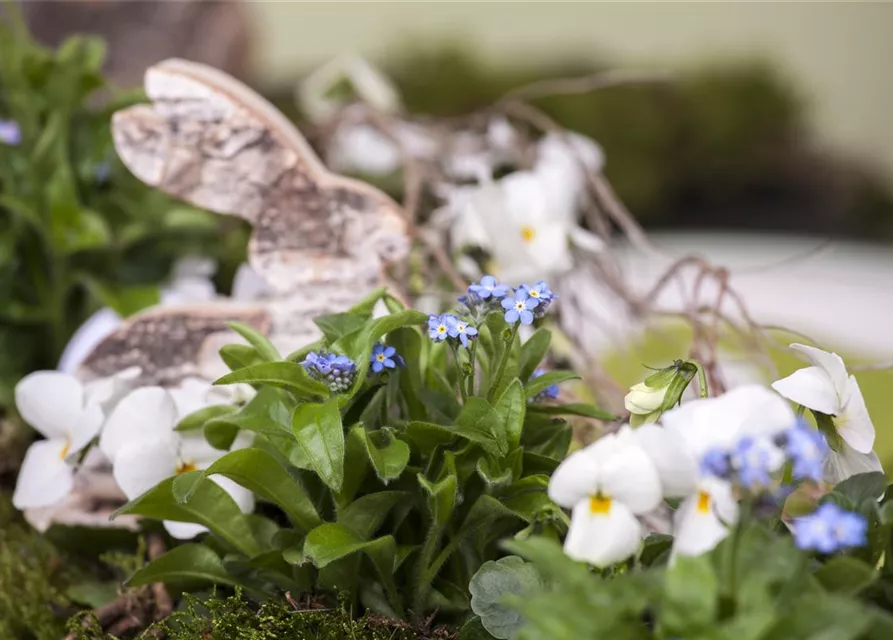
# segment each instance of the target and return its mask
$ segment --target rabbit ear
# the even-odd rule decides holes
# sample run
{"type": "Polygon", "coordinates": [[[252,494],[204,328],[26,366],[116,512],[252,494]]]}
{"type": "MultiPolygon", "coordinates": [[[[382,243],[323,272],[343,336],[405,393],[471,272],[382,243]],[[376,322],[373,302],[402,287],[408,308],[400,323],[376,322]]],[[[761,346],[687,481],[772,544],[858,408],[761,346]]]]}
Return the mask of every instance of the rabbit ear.
{"type": "Polygon", "coordinates": [[[330,173],[294,126],[279,111],[251,89],[222,72],[200,64],[172,59],[149,68],[144,84],[152,105],[138,105],[115,113],[112,124],[115,147],[126,166],[145,183],[202,208],[244,218],[255,228],[249,246],[249,263],[277,292],[307,291],[318,286],[369,289],[379,284],[384,263],[401,259],[408,253],[407,223],[398,204],[370,185],[330,173]]]}
{"type": "Polygon", "coordinates": [[[173,386],[188,377],[207,377],[207,371],[216,371],[217,349],[209,349],[206,345],[219,345],[239,341],[239,336],[226,325],[230,322],[239,322],[253,327],[264,334],[270,332],[271,324],[269,313],[261,306],[221,301],[173,307],[156,307],[129,318],[113,333],[99,343],[82,364],[78,372],[79,377],[86,380],[109,376],[130,367],[140,367],[141,373],[134,386],[152,385],[173,386]]]}

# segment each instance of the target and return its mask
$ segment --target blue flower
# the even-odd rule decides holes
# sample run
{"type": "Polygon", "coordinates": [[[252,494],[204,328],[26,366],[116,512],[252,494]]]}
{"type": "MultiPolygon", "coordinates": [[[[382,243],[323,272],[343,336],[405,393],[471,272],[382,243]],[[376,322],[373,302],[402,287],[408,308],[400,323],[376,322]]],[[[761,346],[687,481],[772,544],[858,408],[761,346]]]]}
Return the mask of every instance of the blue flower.
{"type": "Polygon", "coordinates": [[[807,479],[815,481],[821,481],[823,477],[823,467],[829,448],[824,438],[820,432],[801,423],[785,432],[783,438],[785,451],[793,463],[792,476],[796,479],[807,479]]]}
{"type": "Polygon", "coordinates": [[[703,456],[700,463],[700,469],[702,474],[715,476],[719,478],[727,479],[731,470],[729,454],[721,449],[715,447],[708,450],[703,456]]]}
{"type": "Polygon", "coordinates": [[[386,368],[395,369],[399,360],[403,360],[396,354],[396,347],[377,344],[373,346],[370,358],[371,370],[378,374],[386,368]]]}
{"type": "Polygon", "coordinates": [[[731,455],[730,460],[733,467],[738,473],[739,480],[742,486],[753,489],[763,486],[768,486],[771,482],[770,474],[777,470],[783,462],[785,456],[773,442],[766,438],[756,438],[748,436],[743,438],[737,443],[731,455]]]}
{"type": "Polygon", "coordinates": [[[532,311],[538,306],[539,302],[537,299],[529,297],[527,290],[519,289],[514,292],[514,297],[508,296],[502,300],[502,306],[506,311],[504,318],[507,323],[513,324],[520,319],[521,324],[526,325],[532,324],[534,317],[532,311]]]}
{"type": "Polygon", "coordinates": [[[463,347],[468,347],[469,340],[478,335],[477,329],[465,321],[452,316],[448,317],[448,335],[452,338],[458,338],[463,347]]]}
{"type": "Polygon", "coordinates": [[[547,303],[558,297],[549,287],[545,281],[539,281],[534,286],[522,285],[519,288],[526,291],[530,297],[538,300],[542,303],[547,303]]]}
{"type": "Polygon", "coordinates": [[[509,294],[511,288],[506,285],[500,285],[495,277],[488,275],[482,277],[479,284],[474,283],[468,287],[468,291],[484,301],[490,297],[501,298],[509,294]]]}
{"type": "Polygon", "coordinates": [[[329,353],[323,353],[309,352],[301,364],[311,377],[327,384],[332,392],[342,392],[348,390],[353,384],[356,372],[356,365],[348,356],[329,353]]]}
{"type": "MultiPolygon", "coordinates": [[[[532,398],[532,402],[539,403],[549,400],[554,400],[558,398],[559,392],[558,384],[552,384],[539,392],[532,398]]],[[[537,378],[545,374],[546,370],[538,368],[531,375],[531,379],[537,378]]]]}
{"type": "Polygon", "coordinates": [[[805,550],[814,550],[827,554],[845,548],[863,546],[867,541],[867,522],[861,515],[847,511],[832,503],[825,503],[811,514],[794,520],[794,538],[796,546],[805,550]]]}
{"type": "Polygon", "coordinates": [[[439,316],[430,314],[428,324],[429,334],[429,338],[438,342],[446,340],[449,335],[449,324],[457,318],[450,314],[442,314],[439,316]]]}
{"type": "Polygon", "coordinates": [[[22,140],[21,130],[17,122],[10,120],[6,120],[0,119],[0,143],[10,146],[18,146],[22,140]]]}

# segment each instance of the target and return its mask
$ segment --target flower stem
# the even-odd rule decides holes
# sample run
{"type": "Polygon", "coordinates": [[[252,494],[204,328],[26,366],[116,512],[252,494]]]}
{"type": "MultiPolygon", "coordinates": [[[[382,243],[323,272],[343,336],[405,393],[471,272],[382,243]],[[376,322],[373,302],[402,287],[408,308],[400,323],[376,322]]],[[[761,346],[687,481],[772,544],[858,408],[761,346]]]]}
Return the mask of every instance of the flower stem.
{"type": "Polygon", "coordinates": [[[469,360],[471,368],[467,384],[467,392],[469,396],[473,396],[475,392],[476,361],[477,340],[473,340],[470,349],[469,360]]]}
{"type": "Polygon", "coordinates": [[[504,376],[507,365],[511,352],[513,344],[519,330],[520,322],[518,322],[513,325],[510,337],[505,340],[504,349],[499,364],[496,375],[492,382],[488,396],[490,402],[494,399],[496,391],[499,387],[504,376]]]}
{"type": "Polygon", "coordinates": [[[454,357],[454,361],[457,373],[457,381],[461,398],[464,403],[467,399],[467,395],[465,387],[465,377],[461,365],[458,345],[451,341],[450,344],[454,357]]]}
{"type": "Polygon", "coordinates": [[[689,360],[689,362],[695,366],[697,370],[699,385],[699,393],[701,398],[705,398],[709,397],[709,393],[706,373],[701,363],[695,360],[689,360]]]}

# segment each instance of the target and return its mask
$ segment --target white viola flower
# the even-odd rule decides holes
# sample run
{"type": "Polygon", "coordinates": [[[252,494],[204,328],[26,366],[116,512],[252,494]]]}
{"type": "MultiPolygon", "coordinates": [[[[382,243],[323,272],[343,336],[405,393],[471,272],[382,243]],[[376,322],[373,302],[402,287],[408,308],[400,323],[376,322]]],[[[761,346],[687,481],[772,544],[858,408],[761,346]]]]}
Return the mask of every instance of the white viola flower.
{"type": "Polygon", "coordinates": [[[650,458],[639,445],[633,431],[626,425],[616,433],[604,436],[588,447],[572,454],[561,463],[551,478],[548,491],[550,498],[559,505],[572,509],[571,522],[564,548],[569,557],[603,567],[622,561],[636,553],[641,543],[642,526],[636,516],[652,511],[661,503],[661,486],[657,470],[650,458]]]}
{"type": "Polygon", "coordinates": [[[13,499],[14,506],[21,510],[52,505],[64,499],[72,489],[74,468],[69,459],[84,448],[99,433],[103,420],[103,412],[98,403],[89,401],[82,383],[69,374],[53,371],[38,371],[22,379],[15,388],[16,407],[23,419],[46,438],[31,445],[26,454],[18,477],[13,499]]]}
{"type": "MultiPolygon", "coordinates": [[[[795,424],[796,416],[788,404],[779,396],[761,385],[743,385],[718,397],[693,400],[663,414],[661,421],[663,426],[649,425],[636,430],[640,446],[647,451],[658,471],[665,497],[684,497],[674,516],[674,539],[673,554],[696,555],[711,550],[727,535],[729,526],[738,521],[738,507],[731,482],[713,475],[701,465],[708,452],[733,455],[737,444],[744,438],[754,438],[767,447],[775,447],[772,438],[795,424]]],[[[784,455],[770,456],[771,472],[783,465],[784,455]]]]}
{"type": "Polygon", "coordinates": [[[137,366],[132,366],[109,376],[92,380],[84,384],[87,401],[99,404],[105,415],[109,415],[120,400],[134,389],[142,372],[141,368],[137,366]]]}
{"type": "Polygon", "coordinates": [[[819,413],[827,415],[844,444],[840,451],[831,450],[828,466],[828,480],[835,482],[865,470],[882,471],[880,463],[873,451],[875,430],[856,378],[848,373],[842,359],[835,353],[829,353],[811,346],[794,343],[789,346],[812,365],[796,371],[789,376],[773,383],[772,387],[783,396],[794,402],[819,413]]]}
{"type": "MultiPolygon", "coordinates": [[[[114,478],[128,499],[134,499],[168,477],[206,468],[226,453],[210,446],[202,436],[183,434],[173,431],[179,419],[206,404],[201,401],[201,393],[207,390],[207,384],[193,379],[172,392],[158,387],[144,387],[133,392],[119,402],[106,424],[100,446],[113,463],[114,478]]],[[[214,476],[209,478],[223,488],[233,499],[243,512],[250,512],[254,506],[254,494],[226,478],[214,476]]],[[[187,539],[207,530],[198,524],[165,521],[165,528],[176,538],[187,539]]],[[[251,438],[241,438],[234,444],[233,449],[249,445],[251,438]]]]}
{"type": "Polygon", "coordinates": [[[100,309],[91,315],[74,333],[65,347],[59,361],[57,367],[59,371],[72,374],[76,372],[82,362],[86,359],[99,343],[114,332],[122,323],[122,317],[110,307],[100,309]]]}

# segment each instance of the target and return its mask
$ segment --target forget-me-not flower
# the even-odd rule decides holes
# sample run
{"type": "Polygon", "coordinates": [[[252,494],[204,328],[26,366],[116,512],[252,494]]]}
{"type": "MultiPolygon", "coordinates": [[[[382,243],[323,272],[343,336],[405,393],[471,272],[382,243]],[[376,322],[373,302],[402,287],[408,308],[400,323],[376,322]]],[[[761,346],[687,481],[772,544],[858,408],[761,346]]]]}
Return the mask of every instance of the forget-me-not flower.
{"type": "Polygon", "coordinates": [[[530,297],[526,290],[519,289],[514,292],[514,296],[508,296],[503,299],[501,304],[506,311],[504,318],[507,323],[512,324],[520,320],[521,324],[526,325],[532,324],[534,317],[532,310],[538,306],[539,300],[530,297]]]}
{"type": "Polygon", "coordinates": [[[17,122],[13,120],[6,120],[0,119],[0,143],[10,146],[18,146],[22,140],[21,130],[17,122]]]}
{"type": "Polygon", "coordinates": [[[478,335],[477,329],[464,320],[451,316],[447,319],[448,325],[448,335],[452,338],[458,338],[463,347],[468,347],[469,341],[478,335]]]}
{"type": "Polygon", "coordinates": [[[446,313],[439,316],[430,314],[428,324],[428,334],[431,339],[437,342],[441,342],[445,340],[449,337],[449,329],[451,322],[456,320],[455,316],[446,313]]]}
{"type": "Polygon", "coordinates": [[[329,353],[322,353],[310,352],[301,364],[313,378],[326,383],[333,392],[344,392],[352,386],[356,371],[356,365],[348,356],[329,353]]]}
{"type": "Polygon", "coordinates": [[[370,358],[371,370],[378,374],[386,368],[394,369],[402,359],[396,354],[396,347],[377,344],[373,346],[370,358]]]}
{"type": "Polygon", "coordinates": [[[495,298],[501,298],[509,294],[511,288],[506,285],[500,285],[495,277],[490,275],[486,275],[481,278],[480,284],[475,283],[468,287],[469,292],[484,300],[489,299],[491,296],[495,298]]]}
{"type": "Polygon", "coordinates": [[[783,464],[784,454],[771,440],[765,437],[746,436],[738,441],[731,454],[730,460],[738,475],[739,480],[742,486],[752,489],[768,486],[771,482],[771,474],[783,464]]]}
{"type": "Polygon", "coordinates": [[[863,546],[867,541],[867,522],[861,515],[847,511],[832,503],[825,503],[810,515],[795,519],[794,524],[794,538],[796,546],[805,550],[814,550],[827,554],[845,548],[863,546]]]}
{"type": "Polygon", "coordinates": [[[730,464],[730,455],[719,447],[713,447],[706,452],[701,459],[700,464],[700,470],[703,475],[714,476],[718,478],[727,479],[731,469],[730,464]]]}
{"type": "Polygon", "coordinates": [[[807,479],[815,481],[823,480],[824,464],[829,448],[822,434],[817,430],[801,423],[784,433],[781,438],[786,453],[793,463],[792,476],[796,479],[807,479]]]}

